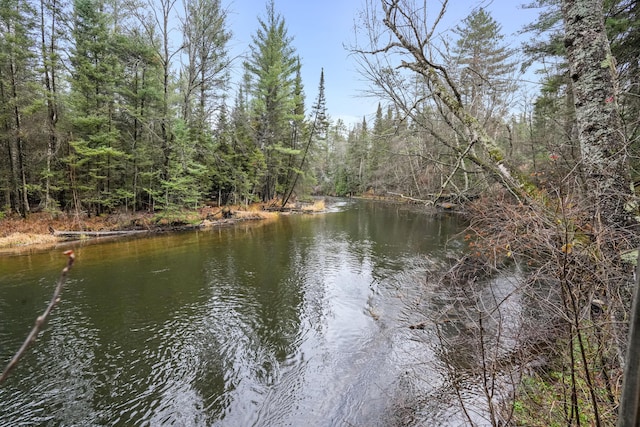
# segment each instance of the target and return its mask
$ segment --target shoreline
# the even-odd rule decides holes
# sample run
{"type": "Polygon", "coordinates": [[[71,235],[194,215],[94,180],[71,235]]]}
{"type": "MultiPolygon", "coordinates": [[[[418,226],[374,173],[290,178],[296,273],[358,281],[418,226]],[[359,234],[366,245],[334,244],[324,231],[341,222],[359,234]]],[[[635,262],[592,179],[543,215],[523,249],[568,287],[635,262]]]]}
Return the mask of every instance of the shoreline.
{"type": "Polygon", "coordinates": [[[30,214],[26,219],[16,216],[0,219],[0,256],[65,247],[72,243],[102,241],[109,239],[125,238],[135,236],[141,237],[156,234],[227,227],[249,221],[262,221],[277,218],[281,215],[305,213],[317,213],[325,210],[325,199],[321,198],[312,203],[295,203],[281,209],[274,210],[267,204],[255,204],[247,206],[204,207],[196,210],[171,212],[134,212],[116,213],[95,217],[81,216],[61,212],[47,213],[43,212],[30,214]]]}

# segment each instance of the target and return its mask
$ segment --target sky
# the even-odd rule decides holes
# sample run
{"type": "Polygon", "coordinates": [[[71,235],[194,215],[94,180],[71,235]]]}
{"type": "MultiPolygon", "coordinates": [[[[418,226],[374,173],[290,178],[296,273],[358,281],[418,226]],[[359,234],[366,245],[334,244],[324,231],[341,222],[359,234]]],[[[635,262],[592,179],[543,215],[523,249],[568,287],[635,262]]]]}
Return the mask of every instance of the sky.
{"type": "MultiPolygon", "coordinates": [[[[333,120],[342,119],[348,126],[361,121],[365,116],[369,122],[374,116],[379,102],[363,95],[368,84],[358,72],[356,63],[345,47],[354,43],[354,23],[364,4],[362,0],[274,0],[275,9],[284,19],[289,36],[293,38],[292,44],[301,59],[303,80],[307,111],[317,98],[321,70],[324,69],[327,112],[333,120]]],[[[450,0],[446,14],[439,29],[445,31],[452,29],[477,6],[483,6],[501,26],[508,42],[516,49],[523,38],[516,33],[525,26],[535,21],[539,12],[534,9],[522,9],[523,0],[450,0]]],[[[226,5],[229,11],[228,24],[233,35],[230,44],[231,55],[239,57],[248,53],[251,39],[258,27],[258,18],[265,18],[267,0],[230,0],[226,5]]],[[[232,78],[239,80],[242,70],[242,59],[238,58],[232,78]]],[[[427,0],[427,7],[432,7],[435,13],[440,10],[441,0],[427,0]]]]}

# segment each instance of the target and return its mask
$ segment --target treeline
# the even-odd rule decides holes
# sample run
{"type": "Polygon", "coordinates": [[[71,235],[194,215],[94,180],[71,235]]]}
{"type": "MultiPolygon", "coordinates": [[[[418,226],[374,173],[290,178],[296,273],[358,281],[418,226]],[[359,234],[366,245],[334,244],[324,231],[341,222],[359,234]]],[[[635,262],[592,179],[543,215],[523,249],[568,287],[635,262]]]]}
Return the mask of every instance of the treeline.
{"type": "Polygon", "coordinates": [[[299,60],[282,16],[276,12],[273,1],[268,3],[242,67],[244,75],[239,86],[231,94],[229,44],[233,36],[227,26],[227,13],[219,0],[187,0],[183,5],[173,0],[146,3],[102,0],[42,1],[7,0],[0,7],[0,206],[23,215],[35,210],[63,210],[98,214],[116,209],[147,210],[200,206],[204,201],[244,203],[292,194],[294,186],[310,186],[313,178],[307,173],[312,143],[326,137],[328,123],[324,97],[324,76],[320,69],[320,92],[307,117],[299,60]]]}
{"type": "MultiPolygon", "coordinates": [[[[576,135],[570,76],[567,72],[559,2],[544,0],[529,6],[540,7],[540,19],[526,28],[534,41],[522,47],[509,43],[499,25],[485,9],[476,9],[452,30],[452,39],[438,50],[459,102],[497,146],[487,154],[476,144],[470,144],[469,128],[432,97],[435,89],[419,77],[401,74],[383,63],[361,63],[381,101],[375,114],[350,128],[340,120],[332,121],[326,110],[323,72],[319,70],[318,96],[307,109],[300,72],[301,60],[273,1],[268,1],[243,63],[232,62],[228,49],[233,36],[227,24],[228,12],[218,0],[140,2],[91,0],[3,0],[0,15],[0,207],[24,215],[37,210],[61,210],[99,214],[117,209],[134,210],[193,208],[206,202],[222,204],[274,200],[281,204],[295,194],[398,194],[423,201],[446,195],[462,198],[479,195],[501,177],[482,166],[496,159],[529,176],[536,185],[549,185],[579,167],[581,157],[576,135]],[[520,71],[533,62],[544,64],[540,92],[525,91],[520,71]],[[232,87],[229,74],[239,68],[243,77],[232,87]]],[[[621,102],[631,150],[635,150],[639,109],[637,3],[629,0],[608,0],[605,5],[611,47],[619,75],[621,102]]]]}

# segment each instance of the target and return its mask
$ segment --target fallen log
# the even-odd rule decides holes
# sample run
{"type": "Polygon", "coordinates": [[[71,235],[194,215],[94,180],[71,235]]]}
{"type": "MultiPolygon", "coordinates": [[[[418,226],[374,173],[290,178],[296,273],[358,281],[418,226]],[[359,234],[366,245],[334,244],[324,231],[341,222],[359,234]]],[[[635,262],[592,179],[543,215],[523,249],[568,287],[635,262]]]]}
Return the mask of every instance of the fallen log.
{"type": "Polygon", "coordinates": [[[51,234],[58,237],[102,237],[111,236],[132,234],[147,233],[147,230],[131,230],[109,231],[62,231],[50,229],[51,234]]]}

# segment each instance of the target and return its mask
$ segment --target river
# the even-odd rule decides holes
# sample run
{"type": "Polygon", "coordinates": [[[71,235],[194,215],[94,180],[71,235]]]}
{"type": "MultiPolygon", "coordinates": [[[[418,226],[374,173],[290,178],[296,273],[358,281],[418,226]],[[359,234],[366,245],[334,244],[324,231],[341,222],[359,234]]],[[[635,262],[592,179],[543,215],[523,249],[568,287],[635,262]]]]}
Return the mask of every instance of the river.
{"type": "MultiPolygon", "coordinates": [[[[450,215],[430,216],[402,206],[360,201],[338,201],[328,213],[285,216],[275,221],[244,223],[231,227],[73,245],[77,258],[60,301],[41,336],[0,390],[0,426],[43,425],[310,426],[382,426],[408,424],[418,403],[415,377],[419,371],[421,385],[438,382],[437,375],[414,368],[427,364],[435,352],[407,326],[421,317],[411,310],[424,290],[427,262],[437,262],[462,250],[460,219],[450,215]]],[[[6,364],[46,306],[66,258],[60,249],[0,257],[0,363],[6,364]]]]}

